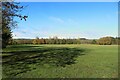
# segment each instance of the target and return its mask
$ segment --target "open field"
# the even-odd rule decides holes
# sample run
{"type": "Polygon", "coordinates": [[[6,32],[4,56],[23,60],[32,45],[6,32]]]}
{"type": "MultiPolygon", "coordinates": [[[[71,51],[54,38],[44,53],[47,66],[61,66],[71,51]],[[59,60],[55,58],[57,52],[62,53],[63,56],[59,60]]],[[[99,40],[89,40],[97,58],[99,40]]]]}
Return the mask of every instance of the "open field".
{"type": "Polygon", "coordinates": [[[74,44],[76,45],[12,45],[3,50],[3,55],[2,53],[3,59],[3,78],[8,77],[31,78],[114,78],[118,77],[118,49],[117,45],[104,45],[106,46],[100,45],[80,45],[74,44]]]}

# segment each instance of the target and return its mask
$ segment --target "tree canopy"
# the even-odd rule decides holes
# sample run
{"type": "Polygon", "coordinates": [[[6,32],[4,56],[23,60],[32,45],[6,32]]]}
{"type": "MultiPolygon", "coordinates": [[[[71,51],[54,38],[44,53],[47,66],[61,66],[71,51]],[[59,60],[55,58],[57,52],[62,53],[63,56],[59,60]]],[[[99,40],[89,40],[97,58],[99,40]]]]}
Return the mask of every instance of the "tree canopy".
{"type": "Polygon", "coordinates": [[[115,38],[111,37],[103,37],[98,40],[98,44],[103,45],[110,45],[115,43],[115,38]]]}
{"type": "Polygon", "coordinates": [[[5,48],[8,44],[9,40],[12,38],[12,34],[10,33],[12,33],[12,29],[16,27],[17,25],[17,21],[13,19],[15,18],[13,17],[17,17],[21,19],[22,21],[24,18],[25,22],[26,20],[28,17],[29,16],[23,16],[18,12],[23,11],[21,10],[25,7],[18,5],[21,3],[13,2],[2,2],[2,48],[5,48]]]}

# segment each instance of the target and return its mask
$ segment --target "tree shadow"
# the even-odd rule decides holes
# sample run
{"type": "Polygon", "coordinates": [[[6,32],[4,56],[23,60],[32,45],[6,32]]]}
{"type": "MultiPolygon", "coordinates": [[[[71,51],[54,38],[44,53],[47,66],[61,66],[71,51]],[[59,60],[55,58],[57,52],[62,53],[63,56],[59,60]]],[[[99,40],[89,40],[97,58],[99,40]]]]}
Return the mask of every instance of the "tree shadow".
{"type": "Polygon", "coordinates": [[[21,51],[7,52],[5,53],[11,54],[13,55],[8,56],[4,56],[2,57],[3,61],[2,60],[3,68],[3,74],[7,75],[9,77],[13,77],[19,74],[24,73],[28,71],[30,71],[35,69],[37,69],[30,66],[32,65],[36,65],[36,66],[38,65],[43,66],[41,65],[47,64],[51,66],[67,67],[65,66],[68,65],[74,64],[76,63],[76,59],[78,56],[85,55],[82,53],[86,50],[74,48],[49,48],[45,47],[43,48],[38,49],[32,50],[34,49],[27,51],[21,51]]]}

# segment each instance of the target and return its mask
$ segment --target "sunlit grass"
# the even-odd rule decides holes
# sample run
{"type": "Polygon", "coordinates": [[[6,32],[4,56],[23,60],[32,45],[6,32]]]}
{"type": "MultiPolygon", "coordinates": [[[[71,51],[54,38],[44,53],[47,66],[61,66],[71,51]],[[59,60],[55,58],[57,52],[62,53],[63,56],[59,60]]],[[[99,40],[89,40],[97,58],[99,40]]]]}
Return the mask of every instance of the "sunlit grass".
{"type": "Polygon", "coordinates": [[[100,45],[81,45],[75,44],[77,45],[19,45],[7,46],[9,47],[5,49],[2,51],[6,54],[5,55],[3,58],[3,77],[11,77],[30,78],[114,78],[118,77],[118,49],[117,45],[104,45],[106,46],[100,45]],[[11,54],[13,55],[8,55],[11,54]]]}

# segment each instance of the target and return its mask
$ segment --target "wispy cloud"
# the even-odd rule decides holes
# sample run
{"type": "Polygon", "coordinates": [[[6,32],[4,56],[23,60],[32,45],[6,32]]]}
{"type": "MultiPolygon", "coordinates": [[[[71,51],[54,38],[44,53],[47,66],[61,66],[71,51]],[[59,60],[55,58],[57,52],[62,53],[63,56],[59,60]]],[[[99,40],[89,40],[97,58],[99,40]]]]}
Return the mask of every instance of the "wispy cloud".
{"type": "Polygon", "coordinates": [[[62,23],[64,23],[64,20],[58,17],[49,16],[51,17],[48,18],[50,19],[57,22],[62,23]]]}
{"type": "Polygon", "coordinates": [[[22,30],[24,29],[14,30],[12,34],[13,36],[13,38],[29,38],[42,37],[43,38],[49,35],[49,33],[48,32],[43,30],[43,31],[38,30],[40,29],[35,29],[35,30],[30,28],[28,29],[26,29],[22,30]]]}
{"type": "Polygon", "coordinates": [[[25,35],[25,34],[21,32],[16,31],[12,33],[14,39],[15,38],[19,38],[19,37],[23,38],[25,35]]]}

